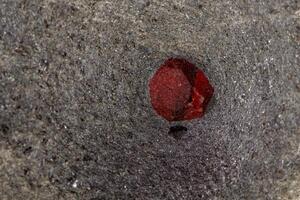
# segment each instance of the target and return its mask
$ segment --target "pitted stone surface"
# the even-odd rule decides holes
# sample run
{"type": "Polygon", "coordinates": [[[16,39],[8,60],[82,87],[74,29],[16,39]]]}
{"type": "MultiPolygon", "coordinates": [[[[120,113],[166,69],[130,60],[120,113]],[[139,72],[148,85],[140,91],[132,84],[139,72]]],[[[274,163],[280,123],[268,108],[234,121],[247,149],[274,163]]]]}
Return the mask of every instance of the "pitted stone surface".
{"type": "Polygon", "coordinates": [[[299,2],[294,0],[239,1],[231,0],[180,0],[152,1],[112,0],[108,1],[84,0],[0,0],[0,199],[192,199],[298,199],[299,173],[300,70],[299,65],[299,2]],[[183,124],[189,130],[178,141],[168,135],[170,124],[155,115],[151,107],[147,86],[147,82],[159,64],[167,57],[183,57],[201,67],[216,89],[209,110],[202,119],[183,124]]]}

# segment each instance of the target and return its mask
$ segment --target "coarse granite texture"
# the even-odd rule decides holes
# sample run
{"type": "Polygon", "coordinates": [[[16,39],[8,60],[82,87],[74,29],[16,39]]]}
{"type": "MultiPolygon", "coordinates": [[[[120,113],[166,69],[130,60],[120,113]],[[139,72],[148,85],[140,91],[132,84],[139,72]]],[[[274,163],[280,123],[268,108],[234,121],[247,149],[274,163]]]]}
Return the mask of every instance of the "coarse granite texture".
{"type": "Polygon", "coordinates": [[[224,199],[233,200],[248,199],[300,199],[300,2],[296,0],[151,0],[72,0],[0,0],[0,200],[43,199],[85,199],[89,200],[106,199],[224,199]],[[168,133],[171,125],[155,114],[150,104],[148,90],[148,80],[163,61],[172,56],[188,59],[204,70],[215,89],[214,99],[204,118],[182,123],[189,130],[179,139],[175,139],[168,133]]]}

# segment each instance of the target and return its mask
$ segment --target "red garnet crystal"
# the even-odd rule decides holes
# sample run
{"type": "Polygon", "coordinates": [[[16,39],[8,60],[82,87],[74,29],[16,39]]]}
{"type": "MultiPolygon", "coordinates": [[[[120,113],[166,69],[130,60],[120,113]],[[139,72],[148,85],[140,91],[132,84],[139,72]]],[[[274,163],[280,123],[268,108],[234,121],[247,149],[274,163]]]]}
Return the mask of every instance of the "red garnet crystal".
{"type": "Polygon", "coordinates": [[[174,58],[170,58],[159,68],[149,82],[151,102],[153,107],[157,113],[169,121],[175,121],[188,120],[201,117],[204,115],[204,111],[213,94],[214,90],[204,73],[193,64],[183,59],[174,58]]]}

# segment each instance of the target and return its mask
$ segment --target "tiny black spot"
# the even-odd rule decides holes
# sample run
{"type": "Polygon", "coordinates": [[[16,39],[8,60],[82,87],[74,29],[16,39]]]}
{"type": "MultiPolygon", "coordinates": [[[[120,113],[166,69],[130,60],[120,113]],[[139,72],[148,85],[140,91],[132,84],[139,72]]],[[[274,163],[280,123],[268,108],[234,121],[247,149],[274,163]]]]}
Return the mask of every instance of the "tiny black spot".
{"type": "Polygon", "coordinates": [[[66,178],[67,182],[74,182],[75,178],[74,176],[71,176],[66,178]]]}
{"type": "Polygon", "coordinates": [[[77,8],[72,5],[73,6],[70,6],[71,11],[74,11],[72,12],[79,10],[77,8]]]}
{"type": "Polygon", "coordinates": [[[188,101],[188,103],[192,103],[193,102],[193,98],[191,94],[188,101]]]}
{"type": "Polygon", "coordinates": [[[51,117],[47,116],[46,119],[48,123],[52,123],[52,121],[51,117]]]}
{"type": "Polygon", "coordinates": [[[1,131],[5,134],[7,134],[9,130],[9,128],[6,124],[2,124],[1,127],[1,131]]]}
{"type": "Polygon", "coordinates": [[[83,150],[86,150],[87,148],[83,145],[82,144],[80,148],[83,150]]]}
{"type": "Polygon", "coordinates": [[[54,154],[51,158],[54,162],[57,158],[54,154]]]}
{"type": "Polygon", "coordinates": [[[145,7],[151,6],[149,5],[151,4],[150,1],[147,1],[145,4],[145,7]]]}
{"type": "Polygon", "coordinates": [[[46,28],[50,28],[48,27],[50,26],[47,20],[45,18],[44,20],[44,24],[46,28]]]}
{"type": "Polygon", "coordinates": [[[24,171],[24,175],[26,176],[30,170],[29,168],[25,168],[24,171]]]}
{"type": "Polygon", "coordinates": [[[274,14],[278,13],[278,11],[272,8],[269,10],[269,13],[274,14]]]}
{"type": "Polygon", "coordinates": [[[132,139],[133,137],[133,133],[129,131],[129,133],[128,131],[126,135],[128,139],[132,139]]]}
{"type": "Polygon", "coordinates": [[[91,161],[92,159],[92,157],[90,155],[86,154],[85,156],[84,154],[83,161],[91,161]]]}
{"type": "Polygon", "coordinates": [[[175,126],[170,127],[168,134],[175,138],[177,140],[181,139],[184,134],[186,134],[187,130],[187,128],[183,126],[179,125],[175,125],[175,126]]]}
{"type": "Polygon", "coordinates": [[[25,148],[23,152],[25,155],[28,154],[29,154],[33,151],[31,146],[30,146],[26,148],[25,148]]]}
{"type": "Polygon", "coordinates": [[[39,120],[43,120],[41,119],[43,118],[41,114],[36,114],[36,118],[39,120]]]}
{"type": "Polygon", "coordinates": [[[62,57],[66,57],[67,55],[67,53],[63,51],[62,50],[61,55],[62,57]]]}
{"type": "Polygon", "coordinates": [[[45,145],[47,144],[48,140],[47,138],[43,138],[42,140],[42,144],[45,145]]]}
{"type": "Polygon", "coordinates": [[[152,18],[151,21],[153,22],[157,22],[159,20],[156,18],[152,18]]]}

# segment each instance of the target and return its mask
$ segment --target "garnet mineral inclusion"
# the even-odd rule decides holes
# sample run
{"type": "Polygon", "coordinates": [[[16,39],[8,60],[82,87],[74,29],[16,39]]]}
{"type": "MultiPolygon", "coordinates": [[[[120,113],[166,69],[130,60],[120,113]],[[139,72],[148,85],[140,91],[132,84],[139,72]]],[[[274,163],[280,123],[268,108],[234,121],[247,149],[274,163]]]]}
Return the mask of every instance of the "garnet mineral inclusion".
{"type": "Polygon", "coordinates": [[[169,121],[174,121],[189,120],[202,117],[209,101],[213,94],[214,90],[204,73],[193,64],[184,59],[174,58],[170,58],[162,64],[151,79],[149,84],[151,103],[155,111],[164,118],[169,121]]]}

